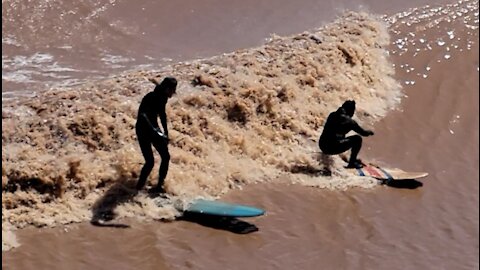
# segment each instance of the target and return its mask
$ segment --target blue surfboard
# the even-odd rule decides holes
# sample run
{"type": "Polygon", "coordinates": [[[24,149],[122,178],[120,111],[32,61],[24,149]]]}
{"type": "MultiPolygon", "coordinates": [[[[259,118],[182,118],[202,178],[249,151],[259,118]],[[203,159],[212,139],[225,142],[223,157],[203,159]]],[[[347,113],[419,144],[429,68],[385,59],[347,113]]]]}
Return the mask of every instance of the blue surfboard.
{"type": "Polygon", "coordinates": [[[264,210],[259,208],[243,205],[229,203],[217,201],[199,199],[192,202],[184,212],[221,216],[230,217],[253,217],[262,215],[266,212],[264,210]]]}

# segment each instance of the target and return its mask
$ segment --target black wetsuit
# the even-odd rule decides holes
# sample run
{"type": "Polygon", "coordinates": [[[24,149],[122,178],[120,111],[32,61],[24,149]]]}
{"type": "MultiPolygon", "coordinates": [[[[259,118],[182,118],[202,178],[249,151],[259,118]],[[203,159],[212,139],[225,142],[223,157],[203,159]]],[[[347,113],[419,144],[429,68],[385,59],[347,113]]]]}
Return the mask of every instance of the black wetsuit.
{"type": "Polygon", "coordinates": [[[145,185],[147,178],[154,166],[154,157],[152,149],[152,144],[161,156],[161,162],[158,181],[157,188],[162,189],[162,186],[168,171],[170,156],[168,149],[168,133],[165,108],[168,98],[166,95],[161,92],[154,91],[149,93],[142,99],[138,112],[136,126],[136,132],[142,153],[145,159],[145,163],[142,169],[137,185],[137,189],[141,189],[145,185]],[[156,132],[159,131],[159,126],[157,120],[158,115],[160,117],[164,134],[166,138],[163,138],[156,132]],[[145,119],[145,115],[149,120],[145,119]]]}
{"type": "Polygon", "coordinates": [[[354,164],[357,160],[357,156],[361,148],[362,142],[361,136],[357,135],[346,137],[346,134],[352,130],[363,136],[373,135],[373,132],[365,130],[358,125],[356,121],[355,122],[342,106],[336,111],[331,113],[328,117],[322,133],[319,140],[319,146],[323,153],[330,155],[340,154],[352,148],[349,164],[354,164]]]}

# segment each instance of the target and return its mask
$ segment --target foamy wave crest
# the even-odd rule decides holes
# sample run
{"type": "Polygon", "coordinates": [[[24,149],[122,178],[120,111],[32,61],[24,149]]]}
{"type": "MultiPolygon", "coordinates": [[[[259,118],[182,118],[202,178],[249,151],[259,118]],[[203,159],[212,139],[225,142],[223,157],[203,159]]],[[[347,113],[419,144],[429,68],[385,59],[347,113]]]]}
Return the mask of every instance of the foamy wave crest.
{"type": "Polygon", "coordinates": [[[45,80],[50,78],[63,79],[68,79],[72,73],[77,72],[75,69],[68,67],[61,67],[54,59],[52,55],[44,53],[35,53],[34,55],[28,56],[17,55],[10,59],[2,56],[2,80],[13,82],[21,83],[34,82],[40,78],[45,80]]]}
{"type": "MultiPolygon", "coordinates": [[[[274,37],[265,45],[257,48],[242,50],[212,58],[172,65],[160,71],[135,71],[98,82],[90,82],[74,88],[49,90],[32,99],[21,99],[4,103],[2,109],[3,126],[2,137],[2,222],[8,222],[18,227],[29,225],[43,226],[90,220],[114,213],[118,218],[131,216],[158,219],[173,219],[179,214],[174,205],[199,197],[215,198],[231,190],[253,183],[286,180],[291,182],[324,188],[341,189],[360,186],[367,188],[376,185],[374,180],[354,177],[345,173],[342,161],[334,157],[329,165],[319,161],[316,142],[329,112],[336,109],[346,99],[355,99],[358,105],[357,116],[362,124],[368,126],[398,104],[400,97],[400,86],[393,78],[394,72],[385,47],[390,43],[386,27],[381,20],[367,14],[349,13],[334,22],[316,30],[288,37],[274,37]],[[138,105],[144,95],[154,87],[146,78],[160,80],[168,75],[177,77],[179,81],[178,94],[168,105],[171,163],[165,186],[170,196],[164,199],[152,199],[142,192],[138,195],[132,190],[143,162],[135,135],[134,128],[138,105]],[[324,176],[327,169],[333,176],[324,176]]],[[[149,180],[155,184],[158,170],[158,161],[149,180]]]]}
{"type": "Polygon", "coordinates": [[[104,63],[112,67],[113,68],[121,68],[125,66],[121,64],[130,62],[136,60],[134,59],[121,56],[108,54],[104,54],[102,58],[101,59],[104,63]]]}

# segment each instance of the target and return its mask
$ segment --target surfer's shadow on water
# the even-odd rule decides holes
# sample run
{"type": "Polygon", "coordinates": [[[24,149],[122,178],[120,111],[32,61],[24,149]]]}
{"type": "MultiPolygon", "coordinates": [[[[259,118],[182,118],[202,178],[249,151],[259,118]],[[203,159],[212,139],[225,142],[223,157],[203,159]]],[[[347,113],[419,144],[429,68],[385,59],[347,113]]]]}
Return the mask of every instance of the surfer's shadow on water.
{"type": "Polygon", "coordinates": [[[120,223],[116,223],[110,222],[115,219],[116,215],[114,211],[118,205],[134,200],[132,199],[139,193],[135,188],[136,180],[120,180],[115,183],[104,193],[102,197],[97,200],[94,204],[92,208],[92,218],[90,222],[92,225],[104,227],[127,228],[131,225],[120,223]]]}
{"type": "Polygon", "coordinates": [[[203,226],[221,230],[223,230],[238,234],[246,234],[258,231],[260,229],[253,224],[244,221],[237,218],[220,216],[209,215],[185,212],[178,220],[191,222],[196,223],[203,226]]]}
{"type": "Polygon", "coordinates": [[[416,189],[423,186],[423,183],[414,179],[403,179],[401,180],[379,180],[379,181],[381,185],[385,185],[389,187],[401,189],[416,189]]]}
{"type": "Polygon", "coordinates": [[[295,164],[289,168],[289,172],[296,174],[303,174],[308,175],[313,177],[326,176],[332,176],[332,170],[334,162],[332,156],[321,153],[322,152],[318,153],[314,152],[317,154],[315,158],[318,163],[318,166],[314,166],[309,164],[295,164]]]}
{"type": "MultiPolygon", "coordinates": [[[[125,180],[127,179],[119,179],[107,189],[103,195],[94,203],[91,210],[93,215],[90,223],[95,226],[103,227],[124,228],[130,228],[130,225],[117,222],[113,222],[117,215],[116,215],[114,210],[120,205],[126,203],[135,202],[134,198],[138,195],[138,191],[135,189],[136,181],[135,179],[125,180]]],[[[239,234],[245,234],[258,231],[258,228],[253,224],[234,218],[201,214],[189,213],[185,213],[177,220],[192,222],[208,227],[228,231],[239,234]]],[[[149,191],[147,196],[152,199],[161,196],[161,194],[157,194],[149,191]]]]}
{"type": "Polygon", "coordinates": [[[296,174],[303,174],[308,175],[313,177],[324,176],[330,176],[333,174],[332,173],[330,168],[325,166],[326,167],[318,168],[313,166],[307,165],[293,165],[289,170],[291,173],[296,174]]]}

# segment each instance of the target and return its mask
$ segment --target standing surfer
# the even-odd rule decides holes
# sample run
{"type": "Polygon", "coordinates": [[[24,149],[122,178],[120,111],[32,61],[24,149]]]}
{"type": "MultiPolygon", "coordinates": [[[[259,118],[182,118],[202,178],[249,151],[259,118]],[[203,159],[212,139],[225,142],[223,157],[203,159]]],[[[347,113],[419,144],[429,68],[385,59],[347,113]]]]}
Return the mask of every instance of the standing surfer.
{"type": "Polygon", "coordinates": [[[150,191],[157,193],[165,193],[163,186],[168,170],[170,158],[168,147],[169,140],[167,124],[166,107],[167,101],[176,93],[177,81],[174,77],[167,77],[159,84],[153,81],[156,84],[155,89],[144,96],[139,107],[138,112],[136,126],[136,133],[142,153],[145,159],[145,163],[141,171],[136,187],[138,191],[143,188],[150,173],[154,166],[154,157],[152,149],[152,144],[161,156],[161,162],[157,186],[150,191]],[[159,115],[163,129],[163,132],[161,131],[157,121],[159,115]]]}

